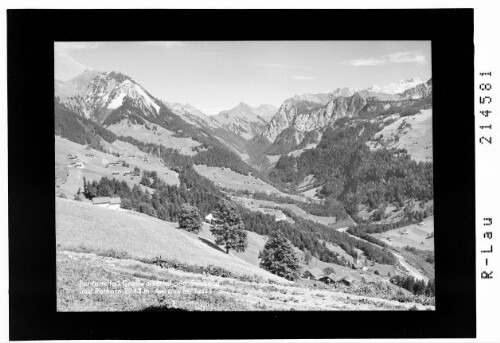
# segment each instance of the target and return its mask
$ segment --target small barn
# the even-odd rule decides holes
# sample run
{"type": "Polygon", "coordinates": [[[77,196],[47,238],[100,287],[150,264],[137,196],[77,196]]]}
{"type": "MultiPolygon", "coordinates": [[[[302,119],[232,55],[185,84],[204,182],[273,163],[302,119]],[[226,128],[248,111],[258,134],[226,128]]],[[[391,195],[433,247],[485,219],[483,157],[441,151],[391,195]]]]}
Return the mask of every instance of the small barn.
{"type": "Polygon", "coordinates": [[[85,166],[85,163],[80,161],[81,162],[77,162],[71,165],[75,168],[81,169],[85,168],[86,164],[85,166]]]}
{"type": "Polygon", "coordinates": [[[332,272],[331,274],[322,276],[322,277],[318,280],[323,282],[326,284],[334,284],[338,282],[340,278],[334,274],[332,272]]]}
{"type": "Polygon", "coordinates": [[[320,272],[317,270],[306,268],[305,268],[302,274],[302,278],[312,280],[319,280],[317,279],[321,277],[321,272],[320,272]]]}
{"type": "Polygon", "coordinates": [[[205,222],[210,223],[211,223],[214,218],[212,213],[210,213],[206,216],[205,217],[205,222]]]}
{"type": "Polygon", "coordinates": [[[94,197],[92,200],[93,205],[100,207],[112,209],[117,210],[121,209],[121,198],[119,197],[94,197]]]}

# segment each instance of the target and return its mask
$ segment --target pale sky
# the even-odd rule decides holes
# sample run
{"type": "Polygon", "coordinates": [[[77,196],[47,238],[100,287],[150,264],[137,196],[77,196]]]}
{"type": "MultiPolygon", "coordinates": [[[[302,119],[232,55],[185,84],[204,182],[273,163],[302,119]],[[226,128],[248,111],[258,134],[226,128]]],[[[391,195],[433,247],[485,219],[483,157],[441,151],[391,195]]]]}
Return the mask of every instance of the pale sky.
{"type": "Polygon", "coordinates": [[[236,106],[240,101],[255,106],[270,104],[279,107],[284,100],[298,94],[311,93],[322,93],[338,87],[364,88],[374,84],[381,86],[416,76],[426,82],[431,76],[431,41],[237,41],[233,42],[195,41],[191,42],[67,42],[55,44],[55,64],[60,56],[66,56],[98,71],[118,71],[129,76],[156,97],[171,102],[188,103],[211,115],[236,106]]]}

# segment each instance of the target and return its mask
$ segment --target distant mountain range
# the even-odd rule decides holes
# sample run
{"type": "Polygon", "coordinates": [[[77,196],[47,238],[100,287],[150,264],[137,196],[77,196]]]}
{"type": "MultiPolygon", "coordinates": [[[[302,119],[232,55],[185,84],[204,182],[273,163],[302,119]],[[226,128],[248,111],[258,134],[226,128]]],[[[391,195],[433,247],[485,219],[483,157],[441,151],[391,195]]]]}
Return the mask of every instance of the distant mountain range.
{"type": "Polygon", "coordinates": [[[137,138],[137,125],[160,124],[174,133],[186,124],[190,127],[189,131],[201,135],[210,136],[249,163],[258,159],[262,164],[261,154],[273,155],[286,153],[319,143],[324,130],[343,118],[369,117],[390,109],[402,108],[417,100],[432,97],[432,79],[425,82],[416,77],[382,86],[373,85],[364,89],[348,88],[338,88],[322,93],[296,95],[283,101],[279,108],[265,104],[254,107],[241,102],[236,106],[211,117],[190,104],[172,102],[155,97],[139,84],[124,74],[117,72],[101,72],[93,70],[67,57],[58,57],[61,65],[57,68],[58,76],[78,75],[66,80],[54,79],[55,95],[62,105],[79,115],[113,131],[116,125],[120,123],[120,134],[125,135],[130,131],[130,135],[137,138]]]}
{"type": "Polygon", "coordinates": [[[378,93],[391,94],[399,94],[404,92],[409,89],[413,88],[418,85],[424,83],[420,78],[416,77],[404,80],[403,80],[381,87],[377,85],[373,85],[367,88],[367,90],[378,93]]]}

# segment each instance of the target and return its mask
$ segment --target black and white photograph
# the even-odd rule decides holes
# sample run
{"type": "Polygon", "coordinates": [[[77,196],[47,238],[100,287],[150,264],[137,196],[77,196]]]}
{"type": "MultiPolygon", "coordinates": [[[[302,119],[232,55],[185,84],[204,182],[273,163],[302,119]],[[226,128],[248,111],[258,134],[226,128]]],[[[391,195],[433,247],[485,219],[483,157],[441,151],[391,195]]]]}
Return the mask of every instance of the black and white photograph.
{"type": "Polygon", "coordinates": [[[135,41],[127,42],[54,42],[54,112],[57,278],[57,311],[362,311],[435,310],[435,302],[431,42],[427,41],[135,41]]]}

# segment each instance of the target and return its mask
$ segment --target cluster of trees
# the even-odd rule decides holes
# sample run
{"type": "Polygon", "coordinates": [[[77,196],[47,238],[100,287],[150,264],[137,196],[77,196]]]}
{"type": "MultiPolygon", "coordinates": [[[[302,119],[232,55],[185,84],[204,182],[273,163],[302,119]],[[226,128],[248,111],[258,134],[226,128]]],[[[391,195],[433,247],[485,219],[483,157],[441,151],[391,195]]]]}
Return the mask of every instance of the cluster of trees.
{"type": "Polygon", "coordinates": [[[426,97],[426,98],[415,100],[387,101],[381,101],[376,98],[369,98],[363,109],[358,113],[357,117],[364,119],[373,119],[379,117],[386,117],[394,114],[398,114],[403,117],[418,114],[423,109],[431,108],[432,104],[432,97],[426,97]]]}
{"type": "Polygon", "coordinates": [[[140,180],[139,183],[147,187],[151,188],[158,189],[162,186],[164,186],[164,181],[159,178],[157,172],[155,171],[150,171],[144,170],[144,171],[140,180]]]}
{"type": "MultiPolygon", "coordinates": [[[[295,226],[303,232],[310,232],[318,238],[322,240],[339,246],[348,254],[356,258],[358,254],[356,249],[362,250],[366,257],[371,260],[382,264],[397,265],[398,262],[395,256],[391,253],[387,247],[382,247],[374,245],[368,242],[351,237],[349,234],[335,230],[314,221],[304,219],[287,210],[283,210],[283,212],[295,221],[295,226]]],[[[326,262],[330,262],[325,260],[320,258],[322,260],[326,262]]],[[[327,248],[323,243],[323,247],[327,248]]],[[[330,261],[336,263],[335,261],[330,261]]]]}
{"type": "Polygon", "coordinates": [[[393,106],[386,110],[383,114],[388,115],[394,114],[396,113],[400,114],[403,118],[405,116],[409,116],[417,114],[423,109],[428,109],[432,107],[432,97],[427,97],[422,99],[416,100],[411,100],[399,106],[393,106]]]}
{"type": "Polygon", "coordinates": [[[403,249],[412,253],[423,258],[425,261],[431,264],[434,264],[434,254],[432,251],[426,250],[422,250],[409,246],[405,246],[403,249]]]}
{"type": "Polygon", "coordinates": [[[374,244],[376,244],[382,247],[389,247],[386,243],[379,239],[368,234],[362,230],[357,227],[349,227],[347,231],[350,234],[361,238],[374,244]]]}
{"type": "Polygon", "coordinates": [[[327,248],[326,241],[339,246],[350,255],[356,258],[358,254],[357,249],[363,251],[367,258],[382,264],[397,265],[397,260],[391,252],[385,247],[378,247],[364,241],[356,239],[345,233],[337,231],[315,222],[301,218],[285,208],[283,212],[295,221],[292,223],[285,221],[276,221],[274,216],[252,211],[242,208],[242,216],[247,230],[255,232],[262,235],[268,235],[276,230],[280,230],[286,238],[290,240],[294,246],[298,247],[301,251],[307,251],[315,257],[324,262],[333,263],[349,267],[351,263],[339,254],[331,251],[327,248]]]}
{"type": "Polygon", "coordinates": [[[213,147],[206,150],[197,153],[193,158],[193,163],[200,164],[212,167],[223,167],[228,168],[235,172],[246,175],[251,172],[255,172],[255,170],[245,163],[233,152],[225,148],[213,147]]]}
{"type": "MultiPolygon", "coordinates": [[[[396,222],[386,223],[367,223],[361,222],[355,227],[349,227],[348,232],[354,235],[358,236],[362,233],[369,234],[378,233],[382,233],[391,230],[403,227],[420,222],[420,220],[406,217],[396,222]]],[[[422,215],[417,215],[418,218],[422,215]]]]}
{"type": "MultiPolygon", "coordinates": [[[[329,197],[320,203],[298,201],[293,199],[289,197],[285,197],[269,194],[269,195],[264,192],[255,192],[253,195],[253,199],[272,201],[276,203],[287,204],[293,204],[297,206],[303,210],[313,215],[331,217],[331,216],[335,217],[339,220],[346,219],[348,215],[345,210],[342,204],[338,201],[329,197]]],[[[239,191],[243,194],[251,194],[247,191],[239,191]]]]}
{"type": "Polygon", "coordinates": [[[341,197],[347,205],[360,204],[367,205],[369,210],[376,209],[385,203],[395,203],[402,208],[408,200],[416,200],[427,201],[433,199],[433,165],[429,162],[416,162],[404,151],[391,151],[384,149],[371,151],[365,146],[357,150],[353,157],[353,166],[350,170],[351,176],[344,191],[345,196],[341,197]]]}
{"type": "Polygon", "coordinates": [[[177,221],[178,217],[182,210],[182,204],[186,203],[189,196],[185,187],[181,187],[166,185],[161,185],[156,192],[150,193],[147,189],[143,190],[140,186],[134,185],[131,189],[126,182],[104,177],[99,181],[86,181],[84,178],[84,188],[83,193],[86,198],[91,199],[94,197],[107,196],[119,196],[122,200],[121,206],[126,209],[137,211],[163,220],[172,221],[177,221]]]}
{"type": "Polygon", "coordinates": [[[320,241],[321,237],[316,231],[306,230],[303,226],[296,222],[293,224],[286,221],[276,221],[274,216],[258,212],[253,212],[245,208],[241,208],[242,217],[247,230],[255,232],[261,235],[268,235],[278,230],[282,232],[285,237],[295,246],[304,251],[308,250],[313,256],[324,262],[333,263],[345,266],[351,265],[344,257],[337,253],[331,251],[326,247],[326,243],[320,241]]]}
{"type": "MultiPolygon", "coordinates": [[[[276,275],[292,280],[299,278],[303,263],[302,255],[283,234],[280,230],[274,230],[269,235],[269,239],[266,243],[263,250],[259,253],[260,263],[260,267],[267,270],[276,275]]],[[[224,247],[227,254],[231,250],[238,252],[244,252],[248,245],[247,234],[245,230],[245,224],[240,214],[239,208],[232,202],[225,200],[221,200],[214,212],[210,230],[216,239],[215,243],[224,247]]],[[[200,232],[202,225],[201,217],[197,208],[188,204],[183,204],[181,213],[179,216],[179,227],[183,229],[197,234],[200,232]]]]}
{"type": "Polygon", "coordinates": [[[225,197],[213,184],[210,180],[204,178],[197,174],[192,167],[187,167],[180,172],[180,186],[172,185],[168,185],[159,177],[155,171],[150,172],[144,171],[140,182],[145,186],[151,189],[151,193],[148,189],[143,190],[140,186],[136,185],[130,188],[126,182],[104,177],[99,181],[86,181],[84,178],[84,189],[83,193],[85,197],[91,199],[97,196],[120,196],[122,199],[122,207],[144,213],[154,217],[169,221],[177,221],[182,210],[182,205],[187,203],[197,207],[203,216],[214,210],[220,199],[225,197]]]}
{"type": "Polygon", "coordinates": [[[390,278],[390,282],[398,286],[407,290],[416,295],[425,295],[431,297],[435,297],[435,284],[434,280],[430,280],[426,283],[422,280],[417,280],[410,276],[404,276],[396,275],[390,278]]]}

